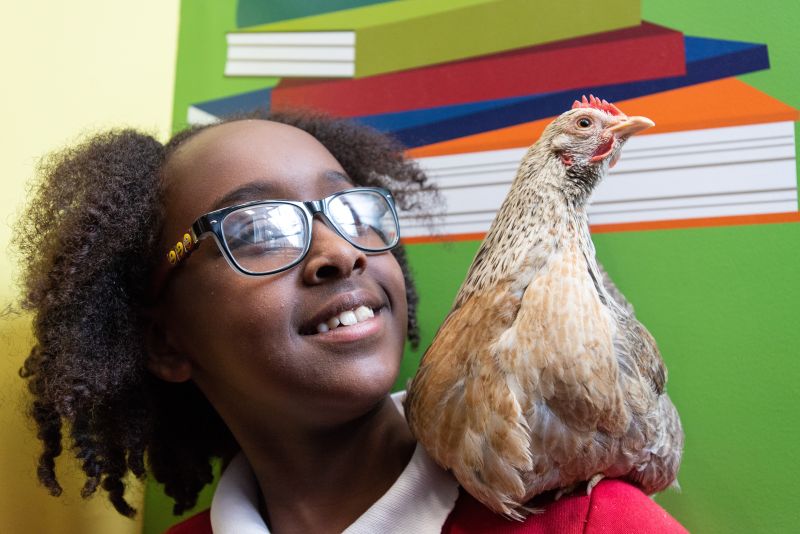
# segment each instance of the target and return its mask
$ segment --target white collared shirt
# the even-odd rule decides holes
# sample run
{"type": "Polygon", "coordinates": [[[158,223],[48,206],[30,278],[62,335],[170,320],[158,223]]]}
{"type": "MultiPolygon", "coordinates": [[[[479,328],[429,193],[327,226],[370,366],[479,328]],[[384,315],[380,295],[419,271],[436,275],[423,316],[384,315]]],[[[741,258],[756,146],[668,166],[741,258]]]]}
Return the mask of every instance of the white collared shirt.
{"type": "MultiPolygon", "coordinates": [[[[458,495],[458,483],[451,475],[436,464],[427,454],[419,443],[407,466],[386,493],[343,532],[347,534],[400,533],[439,533],[453,508],[458,495]]],[[[259,491],[256,478],[244,454],[240,451],[223,473],[213,497],[210,514],[214,534],[270,534],[259,512],[259,491]]],[[[405,391],[391,396],[402,414],[402,401],[405,391]]]]}

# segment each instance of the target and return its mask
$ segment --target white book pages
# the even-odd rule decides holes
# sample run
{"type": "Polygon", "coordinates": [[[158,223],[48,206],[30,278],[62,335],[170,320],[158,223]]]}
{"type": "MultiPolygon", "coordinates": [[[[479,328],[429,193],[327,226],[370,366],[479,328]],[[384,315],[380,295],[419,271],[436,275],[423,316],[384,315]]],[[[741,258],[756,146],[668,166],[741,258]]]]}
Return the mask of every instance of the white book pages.
{"type": "MultiPolygon", "coordinates": [[[[660,210],[633,210],[610,213],[598,213],[593,210],[589,211],[590,224],[613,224],[650,221],[733,216],[759,214],[797,212],[797,195],[787,195],[786,199],[763,202],[753,202],[749,200],[743,203],[729,202],[720,202],[721,199],[708,199],[708,204],[697,206],[676,207],[660,210]]],[[[401,216],[402,237],[439,236],[462,234],[486,233],[497,211],[463,214],[449,214],[432,222],[418,220],[413,217],[401,216]]]]}
{"type": "Polygon", "coordinates": [[[328,32],[252,32],[230,33],[226,35],[227,45],[274,45],[327,46],[355,46],[356,40],[356,34],[352,31],[330,31],[328,32]]]}
{"type": "Polygon", "coordinates": [[[355,51],[353,47],[332,47],[292,46],[228,46],[227,60],[271,61],[275,60],[298,61],[346,61],[351,62],[355,60],[355,51]]]}
{"type": "Polygon", "coordinates": [[[187,113],[187,123],[194,126],[197,125],[205,125],[219,122],[219,118],[195,106],[189,106],[187,113]]]}
{"type": "Polygon", "coordinates": [[[797,211],[797,199],[796,194],[793,198],[782,201],[759,203],[729,204],[699,206],[695,207],[684,207],[673,209],[656,211],[652,210],[636,210],[607,214],[595,214],[589,213],[589,220],[591,225],[608,224],[631,223],[650,221],[690,219],[695,218],[708,218],[790,212],[797,211]]]}
{"type": "MultiPolygon", "coordinates": [[[[723,128],[656,134],[632,138],[624,148],[621,160],[594,192],[588,210],[591,224],[606,224],[797,211],[797,185],[795,155],[794,125],[791,121],[723,128]]],[[[500,150],[422,158],[416,160],[440,189],[448,207],[439,218],[435,233],[450,234],[486,232],[509,189],[526,148],[500,150]]],[[[417,220],[410,214],[401,214],[404,238],[431,234],[430,226],[417,220]]]]}
{"type": "Polygon", "coordinates": [[[344,77],[349,78],[355,76],[355,65],[352,61],[334,62],[325,62],[257,61],[230,60],[226,62],[225,71],[225,76],[250,76],[293,77],[315,76],[324,77],[344,77]]]}

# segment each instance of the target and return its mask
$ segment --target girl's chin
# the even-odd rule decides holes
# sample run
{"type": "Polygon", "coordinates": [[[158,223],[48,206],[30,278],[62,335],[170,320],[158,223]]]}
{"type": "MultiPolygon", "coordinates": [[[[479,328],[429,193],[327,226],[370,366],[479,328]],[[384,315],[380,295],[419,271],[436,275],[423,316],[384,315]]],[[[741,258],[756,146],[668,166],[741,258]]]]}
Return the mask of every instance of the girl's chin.
{"type": "Polygon", "coordinates": [[[389,398],[393,390],[399,370],[399,362],[394,362],[394,365],[384,365],[379,368],[370,365],[362,366],[357,371],[351,370],[348,374],[346,382],[338,384],[326,404],[326,409],[342,413],[347,418],[353,419],[367,414],[381,407],[385,401],[392,402],[389,398]]]}

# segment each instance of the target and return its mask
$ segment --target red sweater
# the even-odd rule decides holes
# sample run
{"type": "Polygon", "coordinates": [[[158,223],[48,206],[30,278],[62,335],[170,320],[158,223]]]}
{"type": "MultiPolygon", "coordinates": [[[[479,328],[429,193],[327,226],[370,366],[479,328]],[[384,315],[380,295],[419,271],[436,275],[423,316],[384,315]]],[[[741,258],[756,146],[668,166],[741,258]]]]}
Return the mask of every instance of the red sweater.
{"type": "MultiPolygon", "coordinates": [[[[658,534],[688,533],[685,529],[663,509],[638,489],[620,480],[604,479],[594,489],[590,497],[582,493],[574,494],[548,504],[544,513],[532,515],[522,522],[511,521],[493,513],[462,490],[454,507],[442,528],[442,534],[471,534],[475,533],[522,534],[658,534]]],[[[165,534],[213,534],[208,509],[170,528],[165,534]]]]}

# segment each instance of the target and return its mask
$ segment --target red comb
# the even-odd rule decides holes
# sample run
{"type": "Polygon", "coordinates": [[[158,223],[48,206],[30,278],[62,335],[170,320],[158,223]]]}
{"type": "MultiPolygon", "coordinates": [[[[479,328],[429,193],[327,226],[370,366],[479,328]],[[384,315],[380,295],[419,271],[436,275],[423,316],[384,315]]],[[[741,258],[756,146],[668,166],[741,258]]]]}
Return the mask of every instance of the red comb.
{"type": "Polygon", "coordinates": [[[581,101],[575,100],[572,106],[572,109],[581,108],[592,108],[607,112],[608,113],[615,116],[624,116],[624,113],[614,105],[604,100],[599,99],[590,94],[589,98],[588,100],[584,94],[581,101]]]}

